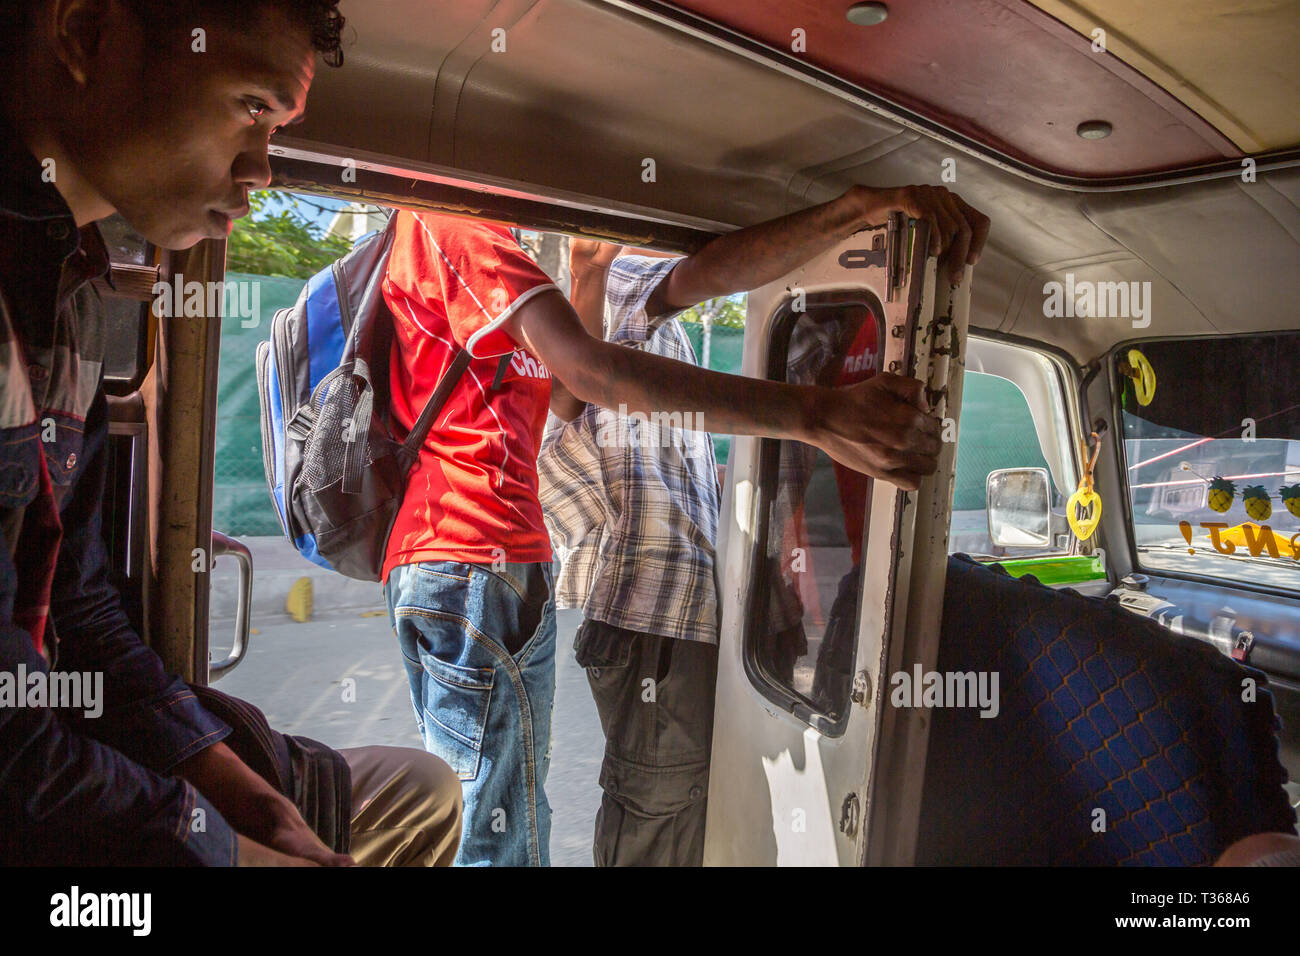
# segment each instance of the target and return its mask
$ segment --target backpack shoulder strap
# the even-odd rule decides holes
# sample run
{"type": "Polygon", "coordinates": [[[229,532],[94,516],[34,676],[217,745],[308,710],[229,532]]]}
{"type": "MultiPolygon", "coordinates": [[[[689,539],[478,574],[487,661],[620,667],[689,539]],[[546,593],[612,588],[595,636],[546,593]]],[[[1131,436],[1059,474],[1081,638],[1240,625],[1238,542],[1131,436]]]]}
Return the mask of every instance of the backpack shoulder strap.
{"type": "Polygon", "coordinates": [[[444,373],[436,389],[430,397],[403,444],[400,454],[404,465],[408,465],[416,460],[435,418],[446,402],[455,386],[461,378],[470,361],[470,354],[462,348],[457,351],[451,364],[444,373]]]}
{"type": "Polygon", "coordinates": [[[513,356],[513,353],[507,353],[501,356],[490,390],[495,391],[501,388],[505,375],[513,356]]]}

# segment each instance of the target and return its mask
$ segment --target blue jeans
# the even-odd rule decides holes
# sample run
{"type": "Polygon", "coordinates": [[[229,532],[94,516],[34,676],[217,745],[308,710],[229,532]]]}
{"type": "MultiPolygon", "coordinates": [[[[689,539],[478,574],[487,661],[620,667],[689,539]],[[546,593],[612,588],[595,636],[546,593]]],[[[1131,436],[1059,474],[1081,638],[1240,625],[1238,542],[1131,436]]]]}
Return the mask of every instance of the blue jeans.
{"type": "Polygon", "coordinates": [[[549,762],[552,711],[554,698],[556,633],[551,564],[506,563],[494,566],[448,562],[426,562],[395,567],[386,586],[388,606],[405,665],[418,727],[427,750],[447,761],[463,783],[463,835],[454,865],[548,865],[551,812],[543,789],[549,762]]]}

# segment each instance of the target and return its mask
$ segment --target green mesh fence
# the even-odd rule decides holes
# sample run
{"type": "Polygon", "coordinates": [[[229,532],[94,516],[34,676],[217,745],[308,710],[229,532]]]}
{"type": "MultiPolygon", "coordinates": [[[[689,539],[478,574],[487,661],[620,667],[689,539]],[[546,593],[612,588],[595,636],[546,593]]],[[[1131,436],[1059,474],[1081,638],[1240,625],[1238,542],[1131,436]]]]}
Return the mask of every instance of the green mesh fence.
{"type": "Polygon", "coordinates": [[[990,471],[1004,468],[1047,467],[1038,442],[1030,410],[1023,393],[1014,383],[996,376],[979,373],[967,373],[963,383],[962,412],[954,488],[954,511],[984,510],[986,506],[986,478],[990,471]]]}
{"type": "MultiPolygon", "coordinates": [[[[739,373],[742,363],[744,329],[715,326],[711,331],[708,367],[713,370],[728,373],[739,373]]],[[[704,362],[703,335],[703,325],[687,321],[683,326],[700,363],[704,362]]],[[[716,461],[721,465],[726,465],[730,447],[730,435],[713,435],[716,461]]]]}
{"type": "Polygon", "coordinates": [[[283,533],[272,502],[263,465],[259,406],[254,357],[258,344],[269,339],[272,317],[277,310],[292,306],[307,280],[228,273],[227,280],[258,282],[259,308],[256,325],[246,329],[238,316],[224,318],[221,339],[214,481],[213,529],[237,536],[279,535],[283,533]]]}

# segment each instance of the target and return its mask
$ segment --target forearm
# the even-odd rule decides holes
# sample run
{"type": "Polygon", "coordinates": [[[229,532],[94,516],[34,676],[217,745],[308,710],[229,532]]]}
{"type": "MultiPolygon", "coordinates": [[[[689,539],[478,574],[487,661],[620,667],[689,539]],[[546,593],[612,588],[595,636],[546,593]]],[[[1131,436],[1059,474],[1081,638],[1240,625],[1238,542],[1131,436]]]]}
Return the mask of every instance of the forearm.
{"type": "MultiPolygon", "coordinates": [[[[569,300],[582,325],[589,335],[598,339],[604,339],[604,309],[605,285],[608,272],[608,267],[593,265],[571,267],[571,288],[569,300]]],[[[550,411],[564,421],[571,421],[583,412],[586,402],[578,398],[558,378],[552,377],[550,411]]]]}
{"type": "Polygon", "coordinates": [[[812,443],[816,417],[812,405],[825,390],[714,372],[638,349],[610,343],[587,334],[567,300],[557,293],[534,297],[511,317],[510,334],[543,362],[579,401],[595,403],[618,412],[623,405],[628,412],[692,414],[693,429],[721,433],[791,438],[812,443]]]}
{"type": "Polygon", "coordinates": [[[604,327],[604,304],[608,266],[588,265],[575,265],[571,268],[569,300],[581,323],[589,335],[602,340],[605,336],[604,327]]]}
{"type": "Polygon", "coordinates": [[[111,580],[102,530],[103,492],[107,462],[107,408],[102,392],[92,402],[85,424],[81,472],[62,511],[63,536],[51,594],[50,614],[59,638],[58,665],[61,671],[102,674],[102,689],[88,718],[77,712],[66,717],[79,733],[95,738],[158,773],[168,773],[175,764],[227,735],[229,728],[203,709],[185,683],[168,673],[158,655],[134,632],[111,580]]]}
{"type": "Polygon", "coordinates": [[[550,412],[562,420],[567,422],[572,421],[580,415],[586,406],[585,402],[579,399],[557,378],[552,375],[549,408],[550,412]]]}
{"type": "Polygon", "coordinates": [[[713,240],[696,253],[679,263],[668,278],[664,305],[669,308],[685,308],[709,299],[754,289],[777,279],[810,260],[836,242],[874,223],[870,221],[874,217],[865,191],[853,189],[832,201],[730,233],[713,240]]]}
{"type": "Polygon", "coordinates": [[[717,373],[638,349],[594,339],[585,332],[568,302],[558,294],[535,296],[512,316],[508,332],[549,367],[578,398],[620,413],[664,413],[681,418],[660,423],[691,430],[792,439],[816,446],[843,465],[909,489],[917,488],[921,476],[934,473],[939,447],[939,421],[926,411],[922,382],[885,373],[854,385],[837,388],[805,386],[717,373]]]}
{"type": "Polygon", "coordinates": [[[213,804],[225,819],[239,832],[254,839],[265,841],[269,839],[281,814],[288,814],[293,808],[292,802],[253,770],[226,743],[218,742],[177,765],[175,772],[190,783],[213,804]]]}
{"type": "Polygon", "coordinates": [[[597,342],[590,359],[574,369],[570,386],[576,397],[618,411],[690,415],[694,429],[724,434],[759,435],[812,442],[814,418],[812,407],[817,389],[711,371],[641,350],[597,342]]]}

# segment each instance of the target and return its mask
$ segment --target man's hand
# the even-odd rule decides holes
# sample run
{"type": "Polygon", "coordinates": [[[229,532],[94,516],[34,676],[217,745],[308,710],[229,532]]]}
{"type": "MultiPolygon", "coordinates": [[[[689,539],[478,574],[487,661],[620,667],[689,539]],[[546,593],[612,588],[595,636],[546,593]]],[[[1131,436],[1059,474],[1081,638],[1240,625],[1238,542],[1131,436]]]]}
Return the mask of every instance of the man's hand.
{"type": "Polygon", "coordinates": [[[898,211],[913,219],[927,221],[931,224],[929,254],[943,257],[939,267],[946,270],[953,285],[960,283],[965,265],[974,265],[980,257],[989,232],[990,219],[943,186],[918,185],[878,189],[854,185],[843,197],[859,206],[863,222],[868,225],[879,225],[887,222],[890,213],[898,211]]]}
{"type": "Polygon", "coordinates": [[[302,857],[289,855],[270,848],[241,834],[236,834],[238,858],[237,865],[241,867],[265,867],[278,866],[301,867],[315,867],[321,864],[302,857]]]}
{"type": "Polygon", "coordinates": [[[264,841],[269,848],[290,856],[300,858],[314,864],[325,866],[353,866],[356,862],[348,855],[335,853],[323,843],[302,817],[293,803],[284,797],[278,807],[271,812],[272,826],[264,841]]]}
{"type": "Polygon", "coordinates": [[[940,447],[940,421],[926,410],[923,382],[889,373],[880,373],[866,381],[850,386],[817,389],[812,400],[809,440],[842,464],[876,478],[888,481],[905,490],[916,490],[922,478],[936,472],[940,447]]]}
{"type": "Polygon", "coordinates": [[[300,857],[317,864],[328,866],[345,866],[355,864],[349,856],[335,853],[324,845],[303,819],[294,804],[251,769],[222,741],[205,749],[177,766],[176,771],[198,789],[216,808],[237,833],[268,848],[293,857],[300,857]]]}
{"type": "Polygon", "coordinates": [[[656,292],[662,311],[687,308],[705,300],[755,289],[780,278],[839,242],[863,230],[884,225],[892,211],[932,223],[929,253],[942,258],[941,265],[954,284],[960,281],[966,264],[975,264],[983,249],[990,227],[989,219],[946,188],[925,185],[879,188],[855,185],[834,200],[722,235],[678,263],[656,292]]]}

